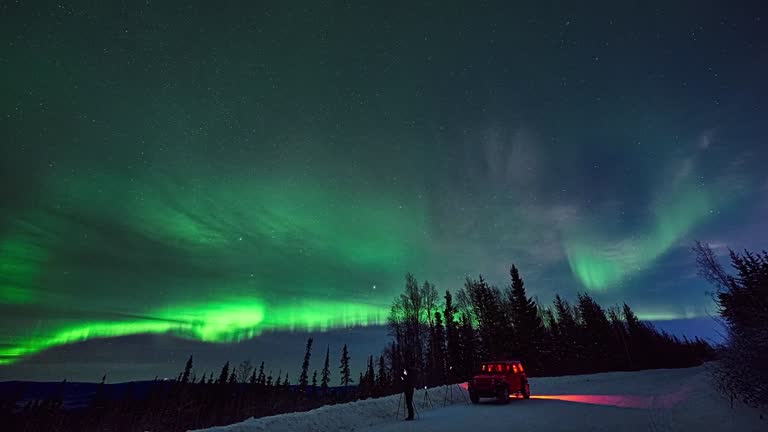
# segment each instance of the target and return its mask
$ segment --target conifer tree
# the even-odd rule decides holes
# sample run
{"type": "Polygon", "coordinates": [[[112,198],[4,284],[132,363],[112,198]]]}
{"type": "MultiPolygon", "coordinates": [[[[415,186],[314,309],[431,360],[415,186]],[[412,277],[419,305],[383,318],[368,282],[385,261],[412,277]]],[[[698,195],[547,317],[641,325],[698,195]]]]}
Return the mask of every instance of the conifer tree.
{"type": "Polygon", "coordinates": [[[578,309],[581,319],[582,324],[581,339],[581,345],[584,349],[585,359],[588,359],[585,365],[588,371],[602,371],[610,369],[611,360],[610,355],[612,351],[617,351],[612,349],[612,334],[610,324],[603,308],[590,296],[586,293],[581,293],[577,295],[578,301],[578,309]]]}
{"type": "Polygon", "coordinates": [[[510,306],[513,341],[519,357],[533,370],[540,370],[541,362],[538,356],[543,343],[545,330],[538,306],[535,301],[527,296],[523,280],[516,266],[512,265],[510,269],[511,284],[506,293],[508,302],[510,306]]]}
{"type": "Polygon", "coordinates": [[[306,391],[306,388],[308,384],[308,372],[310,361],[313,338],[309,337],[307,341],[305,353],[302,365],[302,370],[299,379],[299,387],[302,392],[306,391]]]}
{"type": "Polygon", "coordinates": [[[477,323],[477,328],[484,357],[493,358],[503,358],[510,355],[510,327],[502,306],[501,293],[496,287],[490,286],[481,275],[477,280],[466,278],[465,289],[469,297],[477,323]]]}
{"type": "Polygon", "coordinates": [[[330,381],[330,370],[329,351],[329,347],[327,347],[326,355],[324,365],[321,374],[321,388],[324,394],[327,392],[330,381]]]}
{"type": "Polygon", "coordinates": [[[614,354],[616,358],[616,363],[610,366],[613,368],[631,370],[632,368],[632,362],[629,345],[629,335],[624,322],[620,316],[620,312],[615,308],[610,308],[608,311],[608,316],[615,341],[619,351],[614,354]]]}
{"type": "Polygon", "coordinates": [[[389,380],[385,362],[384,356],[380,355],[378,363],[378,371],[376,385],[379,392],[383,394],[389,386],[389,380]]]}
{"type": "Polygon", "coordinates": [[[353,381],[350,375],[351,374],[350,367],[350,359],[347,346],[345,343],[342,350],[340,364],[340,371],[341,385],[346,386],[350,385],[353,381]]]}
{"type": "Polygon", "coordinates": [[[229,377],[229,361],[227,361],[222,368],[219,377],[217,381],[217,384],[226,384],[229,377]]]}
{"type": "Polygon", "coordinates": [[[358,384],[358,396],[362,398],[363,398],[367,397],[368,389],[368,388],[365,377],[362,372],[360,372],[358,384]]]}
{"type": "Polygon", "coordinates": [[[446,370],[445,353],[446,349],[445,342],[445,331],[442,319],[442,315],[438,310],[434,314],[434,329],[432,333],[432,338],[433,340],[431,344],[433,369],[432,373],[433,377],[433,384],[441,385],[446,383],[446,370]]]}
{"type": "Polygon", "coordinates": [[[475,330],[472,325],[471,318],[466,313],[462,313],[461,318],[460,336],[461,360],[461,379],[466,379],[472,376],[478,366],[477,356],[478,346],[477,338],[475,330]]]}
{"type": "Polygon", "coordinates": [[[366,385],[368,388],[368,393],[371,393],[375,384],[375,376],[373,356],[369,355],[368,363],[365,377],[366,381],[366,385]]]}
{"type": "Polygon", "coordinates": [[[445,323],[446,345],[446,365],[448,378],[451,383],[456,382],[458,369],[461,359],[458,326],[456,322],[456,311],[450,291],[446,290],[444,301],[445,301],[443,314],[445,323]]]}
{"type": "Polygon", "coordinates": [[[622,310],[622,316],[626,326],[628,334],[630,355],[633,360],[633,368],[644,368],[649,366],[652,354],[653,333],[647,325],[639,319],[629,305],[624,302],[622,310]]]}
{"type": "Polygon", "coordinates": [[[563,299],[557,293],[553,303],[557,320],[557,341],[556,345],[558,352],[557,357],[562,360],[560,373],[574,373],[578,371],[577,362],[581,362],[581,354],[578,347],[579,328],[573,310],[567,301],[563,299]]]}
{"type": "Polygon", "coordinates": [[[257,383],[261,385],[266,385],[266,379],[264,371],[264,361],[262,361],[259,369],[259,373],[257,379],[257,383]]]}
{"type": "Polygon", "coordinates": [[[181,380],[182,384],[186,384],[189,382],[190,374],[192,369],[193,363],[193,358],[191,354],[187,361],[185,367],[181,380]]]}
{"type": "Polygon", "coordinates": [[[317,387],[317,370],[315,370],[313,371],[312,380],[312,385],[313,389],[317,387]]]}

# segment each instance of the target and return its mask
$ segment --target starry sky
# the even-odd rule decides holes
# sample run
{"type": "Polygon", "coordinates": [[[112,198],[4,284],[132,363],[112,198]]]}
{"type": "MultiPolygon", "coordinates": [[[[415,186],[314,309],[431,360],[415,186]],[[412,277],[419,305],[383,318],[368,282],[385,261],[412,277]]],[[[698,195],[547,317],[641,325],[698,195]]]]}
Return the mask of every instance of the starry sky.
{"type": "Polygon", "coordinates": [[[690,335],[712,335],[714,307],[706,283],[697,276],[689,246],[696,239],[709,242],[720,256],[730,248],[765,248],[768,243],[768,146],[765,141],[768,88],[768,13],[759,3],[691,2],[596,2],[589,5],[554,2],[244,2],[145,2],[19,1],[0,4],[0,379],[99,379],[106,369],[121,379],[153,378],[158,368],[179,369],[189,353],[201,353],[211,366],[248,357],[297,362],[307,333],[316,334],[334,351],[349,342],[358,358],[377,353],[387,340],[384,325],[391,300],[401,289],[406,271],[455,292],[467,276],[480,274],[503,288],[511,262],[520,268],[530,294],[545,302],[587,291],[606,306],[628,301],[642,318],[690,335]],[[281,342],[294,344],[296,353],[279,349],[281,342]]]}

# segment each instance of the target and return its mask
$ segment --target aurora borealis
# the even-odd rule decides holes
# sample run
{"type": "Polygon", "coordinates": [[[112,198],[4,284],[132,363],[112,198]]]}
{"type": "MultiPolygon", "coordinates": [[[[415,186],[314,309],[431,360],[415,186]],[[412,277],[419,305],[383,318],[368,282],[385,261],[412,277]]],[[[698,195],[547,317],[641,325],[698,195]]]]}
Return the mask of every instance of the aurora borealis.
{"type": "MultiPolygon", "coordinates": [[[[768,14],[757,6],[739,8],[702,2],[574,5],[504,2],[427,4],[358,2],[39,2],[5,3],[0,12],[0,377],[34,378],[47,364],[34,362],[48,351],[80,342],[119,344],[122,337],[147,336],[218,348],[249,341],[257,348],[265,334],[333,331],[382,325],[407,271],[436,284],[439,291],[460,289],[465,276],[480,274],[502,286],[510,263],[519,266],[531,294],[548,303],[557,292],[569,299],[585,289],[606,305],[628,301],[645,320],[699,319],[714,312],[706,283],[698,278],[688,248],[695,238],[711,243],[720,254],[731,248],[765,248],[768,243],[768,146],[765,142],[768,59],[768,14]]],[[[180,364],[189,353],[173,351],[180,364]]]]}

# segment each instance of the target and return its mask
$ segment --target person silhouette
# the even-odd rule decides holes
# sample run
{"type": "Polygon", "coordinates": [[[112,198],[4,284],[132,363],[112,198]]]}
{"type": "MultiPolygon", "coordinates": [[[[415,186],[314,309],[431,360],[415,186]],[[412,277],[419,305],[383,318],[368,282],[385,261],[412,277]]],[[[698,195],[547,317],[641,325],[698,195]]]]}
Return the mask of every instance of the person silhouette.
{"type": "Polygon", "coordinates": [[[405,420],[410,421],[414,419],[414,411],[413,400],[415,380],[415,375],[412,368],[406,366],[403,370],[400,377],[403,388],[403,392],[405,396],[405,401],[408,412],[408,415],[405,420]]]}

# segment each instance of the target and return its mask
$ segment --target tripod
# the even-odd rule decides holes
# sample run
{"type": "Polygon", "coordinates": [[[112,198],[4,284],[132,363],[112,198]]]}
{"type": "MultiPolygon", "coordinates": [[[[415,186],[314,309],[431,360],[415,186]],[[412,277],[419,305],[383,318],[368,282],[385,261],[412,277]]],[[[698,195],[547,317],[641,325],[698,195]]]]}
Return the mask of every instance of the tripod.
{"type": "Polygon", "coordinates": [[[426,386],[425,385],[424,391],[424,395],[423,406],[426,407],[433,407],[432,401],[430,397],[426,386]]]}
{"type": "Polygon", "coordinates": [[[446,406],[448,401],[453,401],[454,387],[461,396],[465,403],[468,403],[467,396],[464,392],[459,386],[458,384],[454,384],[450,385],[446,385],[445,389],[444,402],[444,406],[446,406]]]}

